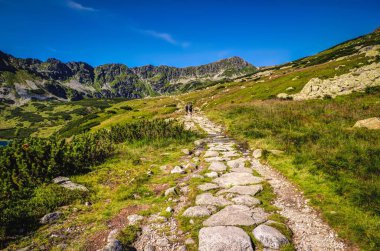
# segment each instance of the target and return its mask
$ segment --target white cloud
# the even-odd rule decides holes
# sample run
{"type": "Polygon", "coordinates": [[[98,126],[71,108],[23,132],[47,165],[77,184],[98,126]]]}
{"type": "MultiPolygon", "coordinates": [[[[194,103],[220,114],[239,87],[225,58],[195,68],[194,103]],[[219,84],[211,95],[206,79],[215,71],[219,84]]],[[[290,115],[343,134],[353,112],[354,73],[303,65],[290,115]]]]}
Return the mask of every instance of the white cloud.
{"type": "Polygon", "coordinates": [[[76,10],[83,11],[89,11],[94,12],[92,11],[97,11],[97,9],[91,7],[85,6],[81,4],[74,1],[68,1],[67,3],[68,7],[76,10]]]}
{"type": "Polygon", "coordinates": [[[139,28],[138,32],[156,38],[160,39],[169,43],[173,45],[179,46],[185,48],[189,47],[191,43],[187,42],[179,41],[175,39],[174,39],[172,35],[168,33],[159,32],[152,30],[140,30],[139,28]]]}

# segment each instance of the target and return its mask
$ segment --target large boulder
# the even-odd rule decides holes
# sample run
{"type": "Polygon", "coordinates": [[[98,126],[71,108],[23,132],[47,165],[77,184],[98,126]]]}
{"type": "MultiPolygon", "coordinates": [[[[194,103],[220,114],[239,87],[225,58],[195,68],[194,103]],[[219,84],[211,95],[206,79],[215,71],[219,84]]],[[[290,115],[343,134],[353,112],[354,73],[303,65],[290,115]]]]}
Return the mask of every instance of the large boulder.
{"type": "Polygon", "coordinates": [[[279,231],[276,229],[272,227],[262,224],[257,227],[253,230],[253,234],[256,239],[260,241],[263,245],[263,246],[267,248],[278,249],[282,246],[289,243],[288,239],[279,231]]]}
{"type": "Polygon", "coordinates": [[[246,206],[242,205],[231,205],[226,207],[203,222],[203,226],[250,226],[262,223],[266,221],[268,216],[262,208],[256,208],[252,209],[246,206]]]}
{"type": "Polygon", "coordinates": [[[354,127],[360,128],[364,128],[376,130],[380,129],[380,118],[378,117],[372,117],[374,118],[363,119],[365,120],[360,120],[355,123],[354,127]]]}
{"type": "Polygon", "coordinates": [[[231,226],[217,226],[215,227],[205,227],[200,230],[199,235],[199,251],[222,251],[226,250],[231,251],[254,251],[250,238],[247,233],[240,228],[231,226]]]}

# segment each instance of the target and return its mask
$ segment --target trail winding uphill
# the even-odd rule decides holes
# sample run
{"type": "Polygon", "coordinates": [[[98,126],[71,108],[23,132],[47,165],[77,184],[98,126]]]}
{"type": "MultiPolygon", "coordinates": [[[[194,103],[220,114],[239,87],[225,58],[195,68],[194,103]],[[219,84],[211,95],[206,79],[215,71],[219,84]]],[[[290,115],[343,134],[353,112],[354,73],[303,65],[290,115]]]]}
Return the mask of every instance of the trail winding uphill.
{"type": "MultiPolygon", "coordinates": [[[[223,134],[223,129],[210,121],[201,112],[184,119],[186,127],[191,129],[202,128],[208,135],[205,140],[195,142],[198,148],[181,160],[190,163],[198,163],[198,168],[193,171],[184,170],[184,176],[178,180],[177,188],[180,195],[174,208],[172,216],[167,219],[158,215],[152,216],[142,228],[142,233],[133,246],[138,250],[189,250],[197,249],[203,251],[226,250],[238,251],[261,250],[276,250],[286,247],[294,247],[298,250],[348,250],[344,243],[338,238],[336,234],[319,216],[316,211],[307,205],[307,201],[295,187],[276,171],[266,165],[261,164],[258,159],[252,158],[250,150],[240,150],[235,141],[223,134]],[[274,205],[280,209],[278,213],[287,219],[286,226],[282,223],[271,220],[274,213],[266,211],[256,195],[262,193],[267,181],[272,186],[276,196],[274,205]],[[190,223],[201,222],[198,234],[198,244],[179,229],[178,217],[184,217],[190,219],[190,223]],[[192,192],[189,183],[193,178],[203,180],[192,192]],[[165,228],[171,231],[159,231],[165,228]],[[285,233],[284,229],[292,230],[285,233]],[[292,237],[289,232],[293,233],[292,237]]],[[[178,169],[172,169],[172,173],[182,171],[178,169]]]]}

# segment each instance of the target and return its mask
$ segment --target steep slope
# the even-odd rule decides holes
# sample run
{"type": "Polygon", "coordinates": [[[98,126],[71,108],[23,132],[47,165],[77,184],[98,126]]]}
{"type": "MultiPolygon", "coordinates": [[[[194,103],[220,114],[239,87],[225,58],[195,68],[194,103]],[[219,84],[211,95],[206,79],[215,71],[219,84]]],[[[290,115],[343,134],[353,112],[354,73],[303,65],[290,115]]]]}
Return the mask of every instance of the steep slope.
{"type": "Polygon", "coordinates": [[[23,103],[32,99],[43,100],[49,99],[68,100],[76,100],[95,97],[101,98],[105,97],[109,98],[122,97],[132,99],[197,88],[211,82],[225,80],[236,77],[255,70],[255,67],[237,56],[204,65],[192,67],[180,68],[165,66],[154,66],[150,65],[139,67],[130,68],[122,64],[106,64],[94,68],[85,62],[73,62],[65,63],[53,58],[43,62],[37,59],[19,59],[0,51],[0,101],[6,103],[23,103]]]}

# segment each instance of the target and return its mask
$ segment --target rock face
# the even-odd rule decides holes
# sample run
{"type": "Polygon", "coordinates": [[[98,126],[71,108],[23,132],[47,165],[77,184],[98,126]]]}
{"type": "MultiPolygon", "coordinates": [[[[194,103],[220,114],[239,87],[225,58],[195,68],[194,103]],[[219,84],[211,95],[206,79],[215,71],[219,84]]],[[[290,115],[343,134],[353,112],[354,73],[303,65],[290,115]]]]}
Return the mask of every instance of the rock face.
{"type": "Polygon", "coordinates": [[[278,249],[282,246],[289,243],[288,239],[280,232],[276,229],[272,227],[262,224],[257,227],[253,230],[253,234],[255,238],[261,242],[264,246],[265,247],[274,249],[278,249]]]}
{"type": "Polygon", "coordinates": [[[363,119],[365,120],[360,120],[355,123],[354,127],[365,128],[369,129],[378,130],[380,129],[380,118],[378,117],[372,117],[374,118],[363,119]]]}
{"type": "Polygon", "coordinates": [[[233,57],[208,64],[194,67],[179,68],[166,66],[154,66],[150,65],[139,67],[129,68],[125,65],[121,64],[106,64],[94,68],[88,64],[83,62],[73,62],[65,63],[53,58],[49,59],[45,62],[35,59],[24,59],[16,58],[0,51],[0,73],[7,72],[10,74],[15,74],[19,71],[24,71],[25,79],[18,83],[10,82],[0,77],[0,86],[6,89],[11,95],[0,93],[0,99],[8,100],[8,103],[16,103],[21,100],[40,99],[76,100],[86,98],[97,97],[114,98],[112,97],[139,98],[147,96],[173,92],[183,89],[187,90],[194,89],[198,83],[209,81],[219,81],[240,76],[249,71],[253,72],[256,68],[242,59],[237,57],[233,57]]]}
{"type": "Polygon", "coordinates": [[[247,233],[246,233],[241,229],[236,227],[230,226],[217,226],[215,227],[205,227],[200,230],[199,235],[199,251],[220,251],[224,250],[235,251],[254,251],[250,238],[247,233]]]}
{"type": "Polygon", "coordinates": [[[294,100],[302,100],[323,98],[329,96],[333,98],[339,95],[346,95],[351,93],[354,91],[364,91],[366,87],[380,86],[380,63],[373,63],[359,68],[355,68],[349,73],[344,74],[333,78],[323,80],[318,78],[314,78],[309,81],[303,88],[300,93],[295,94],[290,96],[292,96],[294,100]]]}

